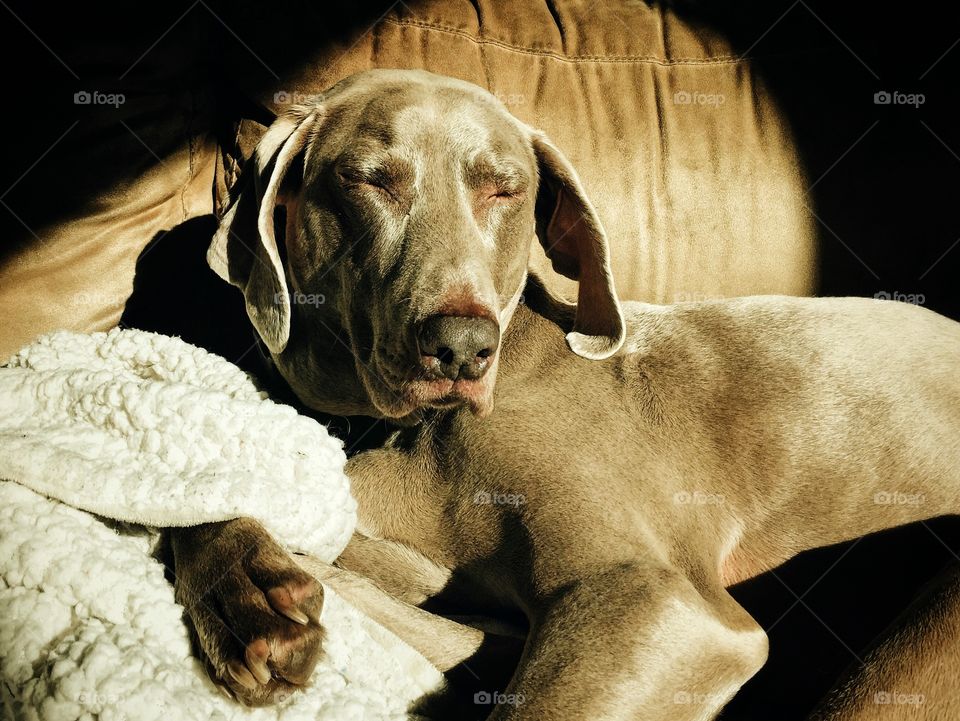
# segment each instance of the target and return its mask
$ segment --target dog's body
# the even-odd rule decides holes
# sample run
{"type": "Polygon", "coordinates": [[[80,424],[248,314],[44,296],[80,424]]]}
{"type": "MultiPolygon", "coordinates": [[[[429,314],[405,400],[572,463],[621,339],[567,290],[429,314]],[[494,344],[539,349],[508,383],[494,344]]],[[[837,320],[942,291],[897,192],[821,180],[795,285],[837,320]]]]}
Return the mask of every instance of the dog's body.
{"type": "Polygon", "coordinates": [[[489,605],[518,605],[532,625],[526,656],[508,692],[524,703],[497,707],[495,719],[710,719],[766,658],[764,632],[723,588],[767,570],[804,550],[960,509],[960,325],[914,306],[858,299],[801,299],[761,297],[667,307],[625,303],[628,333],[624,350],[604,361],[587,361],[568,353],[560,323],[525,307],[517,312],[504,343],[494,414],[484,420],[453,410],[397,434],[390,448],[359,455],[349,464],[366,534],[417,550],[474,590],[487,588],[489,605]]]}
{"type": "MultiPolygon", "coordinates": [[[[953,375],[960,362],[960,326],[921,309],[874,301],[762,298],[672,306],[628,305],[625,319],[612,284],[606,237],[575,173],[557,149],[476,88],[428,74],[389,71],[357,75],[313,106],[295,109],[275,123],[257,149],[247,181],[211,246],[210,263],[222,277],[243,290],[249,315],[282,375],[305,405],[326,412],[366,413],[394,418],[403,426],[387,447],[353,457],[348,466],[361,512],[358,534],[339,561],[413,604],[460,588],[485,609],[519,608],[531,621],[526,650],[497,719],[709,719],[764,662],[765,634],[724,589],[801,551],[907,522],[960,511],[960,388],[953,375]],[[558,270],[580,280],[577,308],[556,300],[524,270],[534,232],[558,270]],[[277,205],[286,206],[285,238],[273,224],[277,205]],[[331,301],[311,308],[294,300],[296,294],[331,301]]],[[[187,607],[213,675],[249,703],[264,703],[308,678],[323,640],[317,617],[322,590],[254,524],[241,520],[173,533],[178,594],[187,607]]],[[[394,615],[404,608],[385,600],[369,607],[394,615]]],[[[429,655],[447,666],[458,653],[441,649],[429,655]]],[[[466,631],[453,634],[469,650],[477,639],[466,631]]]]}

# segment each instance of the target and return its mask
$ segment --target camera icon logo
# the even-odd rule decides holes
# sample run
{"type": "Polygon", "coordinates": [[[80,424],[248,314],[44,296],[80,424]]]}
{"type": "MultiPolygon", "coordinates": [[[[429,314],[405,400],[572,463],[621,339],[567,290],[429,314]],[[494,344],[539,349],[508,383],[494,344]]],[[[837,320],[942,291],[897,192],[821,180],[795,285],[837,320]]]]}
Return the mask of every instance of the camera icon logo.
{"type": "Polygon", "coordinates": [[[485,691],[480,691],[474,694],[474,703],[477,705],[490,705],[493,701],[492,696],[489,692],[485,691]]]}
{"type": "Polygon", "coordinates": [[[90,92],[86,91],[78,91],[73,95],[74,104],[79,105],[87,105],[91,104],[92,100],[92,96],[90,92]]]}
{"type": "Polygon", "coordinates": [[[892,103],[892,96],[889,92],[885,91],[880,91],[874,94],[874,103],[878,105],[888,105],[892,103]]]}
{"type": "Polygon", "coordinates": [[[673,98],[674,104],[685,105],[691,104],[692,100],[691,92],[687,91],[679,91],[674,94],[673,98]]]}
{"type": "Polygon", "coordinates": [[[278,104],[289,104],[291,101],[291,96],[289,92],[281,90],[274,94],[274,102],[278,104]]]}

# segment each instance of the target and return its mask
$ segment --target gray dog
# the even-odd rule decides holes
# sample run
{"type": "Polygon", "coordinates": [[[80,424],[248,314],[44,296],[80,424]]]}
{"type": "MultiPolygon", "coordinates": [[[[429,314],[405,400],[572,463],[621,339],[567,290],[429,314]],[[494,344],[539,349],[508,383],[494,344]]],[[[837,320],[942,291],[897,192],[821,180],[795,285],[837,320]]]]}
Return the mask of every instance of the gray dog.
{"type": "MultiPolygon", "coordinates": [[[[411,604],[462,589],[479,608],[519,608],[531,623],[524,655],[494,719],[634,719],[679,721],[712,718],[766,660],[766,634],[725,590],[802,551],[960,509],[960,326],[931,312],[896,303],[850,299],[755,298],[664,306],[617,302],[603,229],[571,166],[546,138],[511,117],[493,97],[469,84],[420,72],[372,71],[342,82],[315,105],[296,108],[275,122],[259,145],[239,196],[222,222],[208,257],[214,270],[243,291],[250,317],[284,376],[303,403],[322,411],[394,417],[401,426],[385,448],[355,456],[347,466],[361,510],[358,534],[339,562],[411,604]],[[538,237],[557,270],[580,281],[576,307],[556,299],[525,269],[532,239],[538,237]],[[326,298],[322,305],[296,302],[309,296],[326,298]]],[[[212,675],[247,703],[265,703],[307,681],[322,647],[321,586],[252,522],[240,520],[174,532],[178,595],[189,611],[212,675]]],[[[387,616],[402,606],[384,601],[387,616]]]]}

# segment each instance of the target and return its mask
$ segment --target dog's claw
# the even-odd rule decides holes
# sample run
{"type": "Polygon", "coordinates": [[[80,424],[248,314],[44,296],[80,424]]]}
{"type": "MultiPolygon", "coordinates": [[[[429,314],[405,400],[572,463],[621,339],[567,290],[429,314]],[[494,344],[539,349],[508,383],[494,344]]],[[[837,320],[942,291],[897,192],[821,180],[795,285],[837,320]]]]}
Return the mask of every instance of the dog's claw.
{"type": "Polygon", "coordinates": [[[264,639],[258,639],[247,646],[245,652],[245,659],[247,667],[260,684],[265,684],[269,682],[272,675],[267,665],[266,661],[269,656],[269,647],[264,639]]]}
{"type": "Polygon", "coordinates": [[[257,688],[257,681],[248,669],[236,661],[232,661],[227,664],[227,669],[231,677],[240,685],[249,690],[253,690],[257,688]]]}
{"type": "MultiPolygon", "coordinates": [[[[270,604],[274,610],[295,622],[302,625],[307,625],[311,619],[301,610],[295,605],[291,593],[285,588],[279,586],[268,591],[266,596],[270,604]]],[[[319,624],[319,618],[315,621],[319,624]]]]}

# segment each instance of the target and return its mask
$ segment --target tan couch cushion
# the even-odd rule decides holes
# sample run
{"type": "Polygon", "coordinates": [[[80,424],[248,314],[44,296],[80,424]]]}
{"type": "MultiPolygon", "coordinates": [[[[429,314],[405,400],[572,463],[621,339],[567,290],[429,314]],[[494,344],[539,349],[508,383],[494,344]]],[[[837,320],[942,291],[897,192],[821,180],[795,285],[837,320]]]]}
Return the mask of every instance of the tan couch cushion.
{"type": "Polygon", "coordinates": [[[0,363],[37,334],[60,328],[68,328],[87,332],[110,329],[116,325],[131,290],[135,264],[139,254],[155,234],[170,228],[188,218],[211,211],[214,148],[213,143],[193,161],[196,165],[191,170],[190,149],[182,146],[166,159],[165,166],[154,166],[130,184],[100,198],[100,205],[76,217],[36,228],[39,238],[0,266],[0,306],[6,310],[0,338],[0,363]]]}

